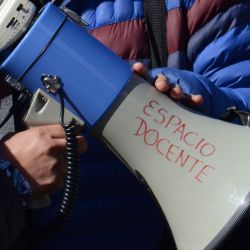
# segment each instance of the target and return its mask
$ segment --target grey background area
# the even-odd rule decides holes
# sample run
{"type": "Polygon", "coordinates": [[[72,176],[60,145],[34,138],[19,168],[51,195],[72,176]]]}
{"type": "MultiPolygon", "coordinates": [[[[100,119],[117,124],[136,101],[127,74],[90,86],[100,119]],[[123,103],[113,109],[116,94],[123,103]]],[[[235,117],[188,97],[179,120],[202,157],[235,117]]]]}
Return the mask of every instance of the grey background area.
{"type": "MultiPolygon", "coordinates": [[[[12,96],[8,96],[8,97],[3,98],[0,103],[0,122],[4,119],[8,112],[12,104],[12,96]]],[[[12,116],[9,121],[1,128],[0,129],[0,139],[8,133],[10,132],[14,132],[14,120],[12,116]]]]}

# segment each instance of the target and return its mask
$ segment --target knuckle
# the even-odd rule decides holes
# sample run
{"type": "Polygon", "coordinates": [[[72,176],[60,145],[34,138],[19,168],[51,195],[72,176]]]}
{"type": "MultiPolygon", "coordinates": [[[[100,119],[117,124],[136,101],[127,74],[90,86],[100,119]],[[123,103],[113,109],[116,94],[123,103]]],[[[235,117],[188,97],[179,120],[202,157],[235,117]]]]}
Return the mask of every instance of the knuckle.
{"type": "Polygon", "coordinates": [[[47,192],[54,192],[60,190],[63,186],[64,182],[64,178],[62,176],[58,175],[53,175],[51,176],[49,177],[51,178],[48,178],[45,185],[47,190],[49,191],[47,192]]]}
{"type": "MultiPolygon", "coordinates": [[[[43,147],[44,145],[44,150],[45,154],[53,156],[55,156],[56,151],[58,148],[58,146],[55,140],[46,140],[48,141],[44,141],[43,147]]],[[[53,157],[52,157],[54,160],[54,164],[56,163],[56,159],[53,157]]]]}
{"type": "Polygon", "coordinates": [[[58,165],[59,167],[59,162],[58,158],[54,157],[51,157],[49,168],[50,174],[53,175],[56,173],[57,173],[58,165]]]}
{"type": "Polygon", "coordinates": [[[45,136],[45,132],[42,128],[38,127],[34,127],[36,128],[32,128],[31,130],[34,135],[40,138],[40,137],[44,137],[45,136]]]}
{"type": "Polygon", "coordinates": [[[55,175],[51,175],[47,180],[46,185],[49,187],[53,187],[56,182],[56,178],[57,179],[55,175]]]}

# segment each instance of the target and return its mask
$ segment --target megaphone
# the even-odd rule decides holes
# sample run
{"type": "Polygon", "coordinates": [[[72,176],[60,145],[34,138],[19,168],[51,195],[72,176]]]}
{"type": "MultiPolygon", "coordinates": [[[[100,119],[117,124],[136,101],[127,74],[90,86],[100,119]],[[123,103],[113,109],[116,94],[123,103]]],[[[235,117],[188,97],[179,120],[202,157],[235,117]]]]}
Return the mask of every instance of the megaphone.
{"type": "Polygon", "coordinates": [[[21,83],[36,96],[31,105],[30,120],[36,123],[49,122],[52,117],[58,115],[52,111],[59,98],[56,92],[57,86],[62,87],[65,94],[65,106],[70,115],[86,124],[87,130],[106,144],[126,165],[137,178],[146,185],[154,195],[166,217],[173,234],[177,248],[181,250],[212,249],[217,247],[243,217],[248,209],[250,202],[250,174],[249,141],[250,137],[249,128],[210,118],[191,111],[177,104],[163,94],[159,92],[147,82],[133,73],[128,64],[91,36],[84,29],[53,4],[48,3],[29,30],[1,66],[4,72],[21,83]],[[50,91],[45,93],[45,87],[50,91]]]}

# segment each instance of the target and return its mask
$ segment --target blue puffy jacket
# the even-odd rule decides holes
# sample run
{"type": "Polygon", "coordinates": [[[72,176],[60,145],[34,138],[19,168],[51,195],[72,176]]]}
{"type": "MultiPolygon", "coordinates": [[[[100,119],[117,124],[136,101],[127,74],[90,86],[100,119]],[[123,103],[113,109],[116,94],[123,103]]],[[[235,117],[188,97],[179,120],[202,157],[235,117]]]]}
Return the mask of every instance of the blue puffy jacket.
{"type": "MultiPolygon", "coordinates": [[[[250,18],[249,14],[250,6],[250,1],[230,0],[169,0],[166,7],[167,21],[167,32],[168,68],[152,69],[149,74],[153,77],[160,73],[166,74],[173,84],[178,80],[185,93],[203,94],[206,102],[200,107],[200,111],[219,118],[229,106],[235,106],[242,110],[250,110],[250,92],[247,88],[250,75],[249,67],[250,51],[250,18]]],[[[139,186],[131,174],[116,158],[97,142],[93,138],[89,138],[89,151],[84,157],[81,172],[81,188],[78,206],[70,223],[62,233],[54,240],[47,242],[46,249],[86,249],[90,250],[101,249],[115,250],[119,249],[130,250],[146,250],[159,249],[162,238],[166,231],[163,218],[150,196],[139,186]]],[[[65,0],[68,7],[76,11],[89,24],[88,31],[124,59],[132,62],[141,61],[150,67],[150,53],[148,36],[145,24],[142,0],[84,0],[65,0]]],[[[49,220],[53,213],[52,209],[46,214],[49,220]]],[[[56,211],[56,201],[53,207],[56,211]]]]}
{"type": "MultiPolygon", "coordinates": [[[[209,0],[205,1],[191,0],[168,0],[166,5],[167,25],[167,40],[168,60],[167,64],[169,68],[158,69],[151,71],[152,77],[161,72],[167,75],[174,84],[178,80],[185,93],[203,94],[205,101],[200,110],[214,117],[220,117],[229,106],[235,106],[239,109],[249,111],[250,107],[250,91],[248,91],[250,74],[249,70],[250,46],[250,18],[249,14],[250,8],[250,1],[230,0],[209,0]]],[[[69,6],[78,12],[89,25],[88,29],[90,33],[109,47],[121,57],[132,62],[137,61],[142,61],[149,65],[150,57],[149,42],[143,12],[143,1],[134,0],[96,1],[80,1],[72,0],[69,6]]]]}
{"type": "MultiPolygon", "coordinates": [[[[167,25],[167,43],[168,57],[167,68],[152,69],[150,73],[152,78],[161,73],[166,74],[172,83],[179,82],[185,93],[202,94],[206,100],[198,110],[217,118],[222,116],[228,107],[235,106],[241,110],[250,111],[250,93],[249,89],[250,71],[250,15],[250,1],[230,0],[168,0],[166,5],[167,25]]],[[[77,212],[71,223],[58,240],[49,242],[47,249],[74,249],[114,249],[146,250],[159,249],[161,239],[165,232],[163,218],[146,193],[138,186],[133,178],[121,163],[113,156],[90,139],[90,149],[86,156],[82,171],[81,192],[77,212]]],[[[124,59],[132,63],[138,61],[143,62],[150,67],[150,53],[148,36],[144,18],[143,0],[91,0],[81,1],[73,0],[64,2],[75,11],[89,24],[87,28],[90,33],[124,59]]]]}

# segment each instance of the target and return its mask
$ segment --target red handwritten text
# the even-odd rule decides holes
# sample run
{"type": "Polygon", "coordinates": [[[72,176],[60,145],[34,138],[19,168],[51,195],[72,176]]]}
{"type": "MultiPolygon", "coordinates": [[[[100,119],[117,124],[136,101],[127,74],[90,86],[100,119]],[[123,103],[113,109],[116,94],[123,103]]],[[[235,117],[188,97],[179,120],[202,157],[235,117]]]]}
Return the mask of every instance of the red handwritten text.
{"type": "Polygon", "coordinates": [[[136,136],[143,138],[143,142],[154,149],[161,156],[178,167],[184,169],[193,176],[195,180],[201,183],[203,182],[203,178],[208,175],[211,171],[216,169],[214,167],[206,163],[204,159],[208,158],[215,154],[216,150],[215,145],[207,141],[204,137],[199,135],[199,133],[188,128],[188,127],[179,116],[169,113],[167,109],[160,106],[159,102],[155,100],[151,100],[148,105],[145,105],[143,109],[143,116],[147,116],[147,119],[137,116],[139,124],[134,134],[136,136]],[[160,135],[166,130],[170,134],[176,138],[173,144],[170,139],[160,135]],[[152,119],[154,126],[150,127],[147,121],[148,118],[152,119]],[[201,157],[195,157],[192,155],[192,150],[196,152],[201,157]],[[181,143],[176,143],[176,139],[180,142],[181,143]]]}

